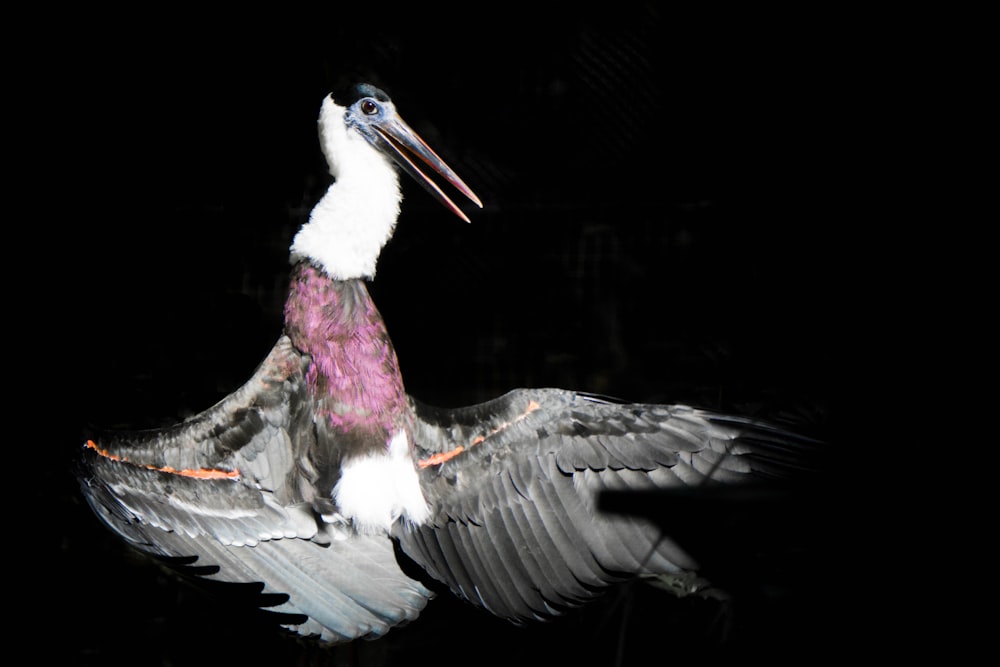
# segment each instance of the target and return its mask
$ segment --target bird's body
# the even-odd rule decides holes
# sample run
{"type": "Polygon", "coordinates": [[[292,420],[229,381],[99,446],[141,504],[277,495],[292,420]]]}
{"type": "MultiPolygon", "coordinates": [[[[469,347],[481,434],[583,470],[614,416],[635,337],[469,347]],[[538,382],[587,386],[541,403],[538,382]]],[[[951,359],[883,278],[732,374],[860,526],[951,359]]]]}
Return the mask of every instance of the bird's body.
{"type": "Polygon", "coordinates": [[[285,310],[286,332],[295,348],[308,359],[305,379],[318,442],[331,445],[332,451],[320,453],[318,468],[327,474],[340,473],[319,491],[323,498],[332,498],[342,514],[349,517],[361,532],[387,531],[401,515],[419,522],[427,516],[427,508],[420,492],[411,454],[413,443],[413,423],[396,357],[383,321],[361,280],[334,281],[309,263],[296,265],[285,310]]]}
{"type": "Polygon", "coordinates": [[[97,436],[84,447],[81,486],[92,508],[109,527],[140,550],[181,561],[204,576],[231,582],[261,583],[262,593],[283,596],[273,610],[289,614],[284,625],[333,643],[380,636],[399,623],[416,618],[433,592],[401,560],[407,560],[463,598],[515,623],[552,617],[597,595],[610,584],[643,574],[667,574],[693,589],[701,585],[695,560],[653,523],[629,516],[603,514],[596,508],[601,491],[684,488],[780,476],[796,467],[794,437],[761,424],[680,406],[618,404],[562,389],[519,389],[484,404],[451,410],[426,407],[407,395],[387,329],[365,286],[395,225],[402,196],[394,162],[416,177],[456,214],[466,217],[416,166],[404,149],[422,159],[477,204],[479,200],[399,118],[386,95],[373,87],[361,86],[348,107],[326,98],[319,117],[323,148],[335,180],[291,245],[293,268],[282,335],[248,382],[217,405],[169,429],[97,436]]]}

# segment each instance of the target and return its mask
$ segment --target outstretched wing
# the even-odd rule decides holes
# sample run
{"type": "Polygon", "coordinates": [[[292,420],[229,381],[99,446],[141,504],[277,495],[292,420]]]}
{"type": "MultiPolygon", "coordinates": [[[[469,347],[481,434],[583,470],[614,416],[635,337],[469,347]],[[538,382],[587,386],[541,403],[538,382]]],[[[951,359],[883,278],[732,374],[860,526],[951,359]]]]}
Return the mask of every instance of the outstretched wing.
{"type": "Polygon", "coordinates": [[[721,416],[683,406],[618,404],[577,393],[553,389],[519,390],[480,405],[454,410],[436,409],[414,403],[422,488],[433,509],[430,520],[420,526],[403,526],[396,534],[405,553],[460,596],[514,622],[550,617],[593,597],[614,582],[642,574],[673,574],[674,584],[690,591],[706,583],[693,574],[698,565],[653,523],[630,516],[604,514],[597,510],[597,495],[606,490],[650,490],[735,482],[787,473],[795,464],[794,452],[789,451],[780,433],[746,420],[721,416]]]}
{"type": "Polygon", "coordinates": [[[263,584],[262,593],[287,596],[287,601],[272,610],[297,616],[286,624],[302,634],[317,635],[334,642],[381,635],[400,622],[416,618],[431,594],[399,569],[391,540],[386,535],[359,535],[338,519],[330,493],[337,447],[326,431],[319,435],[313,423],[314,407],[304,385],[307,362],[286,337],[282,337],[246,384],[217,405],[173,427],[161,430],[112,434],[88,441],[83,453],[80,485],[92,509],[111,529],[140,550],[194,565],[198,573],[221,581],[263,584]]]}

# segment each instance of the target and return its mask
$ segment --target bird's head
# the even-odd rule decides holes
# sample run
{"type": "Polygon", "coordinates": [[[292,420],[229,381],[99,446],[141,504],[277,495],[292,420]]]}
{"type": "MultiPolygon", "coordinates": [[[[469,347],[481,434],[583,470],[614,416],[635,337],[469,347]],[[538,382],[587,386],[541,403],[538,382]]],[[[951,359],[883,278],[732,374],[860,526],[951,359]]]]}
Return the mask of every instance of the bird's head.
{"type": "Polygon", "coordinates": [[[342,279],[372,276],[378,255],[394,228],[401,198],[395,165],[403,169],[447,208],[467,222],[468,218],[421,166],[427,167],[481,208],[481,200],[399,115],[393,103],[385,92],[369,84],[357,84],[343,94],[334,93],[325,98],[320,111],[319,124],[321,147],[336,182],[313,210],[309,221],[298,233],[292,247],[292,261],[306,257],[321,264],[331,276],[342,279]]]}
{"type": "Polygon", "coordinates": [[[467,222],[468,218],[454,202],[448,197],[428,174],[420,169],[417,160],[429,167],[479,207],[483,207],[480,199],[399,115],[393,102],[384,91],[370,84],[356,84],[345,96],[330,94],[324,101],[320,117],[320,130],[324,153],[332,172],[336,176],[340,161],[350,154],[343,141],[359,137],[378,153],[386,157],[404,170],[450,210],[467,222]],[[337,100],[342,97],[346,100],[343,106],[337,100]]]}

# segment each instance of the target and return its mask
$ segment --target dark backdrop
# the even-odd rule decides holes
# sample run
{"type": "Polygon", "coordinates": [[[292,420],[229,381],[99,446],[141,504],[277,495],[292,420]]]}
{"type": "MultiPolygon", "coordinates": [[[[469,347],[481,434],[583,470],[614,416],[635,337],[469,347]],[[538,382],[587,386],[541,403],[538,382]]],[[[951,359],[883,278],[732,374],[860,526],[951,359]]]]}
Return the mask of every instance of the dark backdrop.
{"type": "MultiPolygon", "coordinates": [[[[419,621],[379,642],[328,652],[284,638],[257,615],[167,577],[129,553],[96,522],[79,498],[68,468],[87,426],[157,426],[210,406],[246,379],[280,334],[289,241],[329,182],[316,139],[315,120],[323,94],[345,78],[362,77],[385,87],[409,123],[455,168],[486,204],[467,226],[404,178],[404,211],[370,288],[391,330],[409,392],[428,402],[454,406],[483,400],[518,386],[563,386],[639,401],[681,402],[772,419],[840,445],[842,411],[836,391],[844,348],[860,328],[841,289],[855,268],[842,240],[864,235],[864,215],[845,216],[842,203],[859,184],[843,161],[859,97],[843,92],[851,46],[818,17],[681,13],[647,3],[624,3],[615,12],[579,9],[548,15],[532,7],[469,8],[453,19],[419,10],[377,7],[241,17],[241,22],[178,13],[129,18],[76,15],[43,41],[30,58],[32,91],[15,105],[35,121],[26,214],[35,220],[17,251],[35,257],[16,292],[26,298],[24,356],[33,365],[29,395],[46,436],[21,457],[26,504],[40,509],[22,530],[45,536],[43,574],[34,579],[25,623],[38,647],[78,664],[199,664],[215,661],[293,664],[399,664],[429,651],[445,662],[470,662],[473,652],[503,662],[564,659],[606,664],[712,653],[783,652],[822,655],[858,631],[841,555],[784,563],[777,593],[751,577],[748,596],[727,606],[704,600],[673,601],[636,586],[562,622],[526,630],[511,628],[451,599],[434,600],[419,621]]],[[[815,536],[832,517],[824,513],[791,527],[815,536]]],[[[823,549],[841,544],[843,524],[836,524],[823,549]]]]}

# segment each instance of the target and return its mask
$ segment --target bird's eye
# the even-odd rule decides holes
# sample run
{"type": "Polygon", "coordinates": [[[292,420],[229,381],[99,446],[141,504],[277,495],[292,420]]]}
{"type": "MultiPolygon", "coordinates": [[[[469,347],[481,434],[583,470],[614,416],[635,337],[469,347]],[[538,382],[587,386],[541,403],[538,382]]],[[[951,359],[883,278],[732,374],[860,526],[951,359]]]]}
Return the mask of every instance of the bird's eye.
{"type": "Polygon", "coordinates": [[[367,115],[374,115],[378,113],[379,109],[378,105],[373,100],[369,99],[363,99],[361,103],[360,107],[363,113],[367,115]]]}

